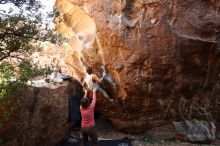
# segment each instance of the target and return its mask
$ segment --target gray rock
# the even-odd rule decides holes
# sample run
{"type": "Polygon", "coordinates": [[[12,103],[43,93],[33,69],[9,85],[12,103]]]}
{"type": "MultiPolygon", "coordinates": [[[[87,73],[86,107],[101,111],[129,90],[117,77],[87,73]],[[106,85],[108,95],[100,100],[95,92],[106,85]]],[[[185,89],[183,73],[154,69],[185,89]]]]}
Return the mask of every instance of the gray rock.
{"type": "Polygon", "coordinates": [[[210,143],[214,141],[215,139],[216,126],[215,125],[213,122],[201,121],[195,120],[191,120],[193,121],[174,122],[173,122],[175,129],[176,127],[177,134],[184,136],[185,136],[185,139],[190,142],[205,143],[210,143]]]}

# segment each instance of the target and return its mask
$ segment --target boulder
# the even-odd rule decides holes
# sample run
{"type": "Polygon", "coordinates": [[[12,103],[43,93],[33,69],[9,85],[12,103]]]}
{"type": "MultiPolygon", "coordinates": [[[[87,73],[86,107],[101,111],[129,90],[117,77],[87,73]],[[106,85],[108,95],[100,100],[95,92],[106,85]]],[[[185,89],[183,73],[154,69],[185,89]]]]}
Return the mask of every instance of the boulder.
{"type": "Polygon", "coordinates": [[[125,131],[134,133],[143,131],[149,128],[166,124],[170,120],[190,120],[198,118],[202,120],[217,120],[216,109],[219,113],[220,71],[220,35],[219,37],[220,28],[219,1],[215,0],[200,1],[196,0],[123,0],[119,1],[105,0],[100,1],[76,0],[57,0],[57,4],[57,8],[64,14],[68,14],[71,19],[67,19],[62,22],[63,27],[57,24],[61,30],[67,27],[71,29],[70,33],[86,33],[84,37],[79,36],[69,37],[69,43],[72,48],[72,54],[69,58],[76,61],[69,61],[71,70],[75,70],[77,77],[81,79],[85,76],[83,74],[85,66],[92,66],[96,74],[101,77],[103,70],[101,69],[103,65],[112,81],[106,80],[103,87],[110,96],[115,99],[115,103],[111,103],[99,94],[97,111],[106,116],[117,128],[125,131]],[[75,24],[68,23],[74,19],[80,24],[86,22],[81,26],[92,26],[96,28],[96,32],[90,33],[96,39],[84,39],[88,37],[89,28],[78,30],[75,24]],[[79,43],[86,40],[92,44],[89,47],[79,43]],[[82,21],[80,16],[88,18],[88,22],[82,21]],[[69,10],[63,10],[66,4],[69,10]],[[58,4],[62,2],[63,6],[58,4]]]}
{"type": "MultiPolygon", "coordinates": [[[[56,0],[56,7],[61,11],[60,16],[55,19],[56,25],[56,29],[69,40],[69,45],[65,44],[59,48],[55,46],[41,52],[38,58],[34,57],[41,64],[52,61],[54,57],[58,57],[61,65],[67,70],[67,74],[79,80],[73,83],[64,82],[63,84],[50,85],[42,87],[28,87],[24,90],[16,94],[12,99],[16,101],[19,99],[21,105],[8,121],[4,128],[0,130],[1,137],[8,142],[31,146],[39,145],[44,146],[53,145],[63,138],[67,130],[72,124],[67,122],[68,118],[68,96],[73,95],[82,96],[82,88],[79,83],[84,77],[85,67],[90,66],[100,78],[105,70],[107,75],[101,86],[115,101],[111,102],[100,93],[98,92],[96,111],[103,115],[112,122],[115,127],[126,132],[133,133],[139,133],[151,128],[158,127],[165,125],[171,121],[188,121],[184,123],[176,123],[179,127],[183,127],[182,133],[185,133],[184,139],[194,142],[209,142],[215,140],[215,128],[214,124],[208,121],[215,121],[218,130],[219,128],[220,119],[218,115],[220,111],[220,19],[219,9],[220,5],[219,0],[122,0],[118,1],[106,0],[97,1],[81,0],[56,0]],[[185,132],[192,131],[189,135],[185,132]]],[[[0,106],[0,115],[3,116],[4,107],[0,106]]],[[[10,108],[10,104],[18,102],[8,102],[5,107],[10,108]]]]}
{"type": "Polygon", "coordinates": [[[193,121],[174,122],[173,123],[174,127],[176,128],[177,134],[178,135],[177,138],[180,137],[182,137],[181,140],[185,139],[186,140],[190,142],[197,143],[210,143],[214,141],[215,139],[216,127],[214,123],[213,122],[201,121],[195,120],[191,120],[193,121]]]}
{"type": "MultiPolygon", "coordinates": [[[[12,145],[16,142],[15,146],[19,145],[36,146],[52,146],[57,144],[60,140],[68,135],[68,131],[70,127],[74,125],[78,121],[69,121],[69,105],[68,101],[70,96],[82,97],[82,87],[77,81],[73,80],[69,82],[67,81],[60,83],[55,83],[57,84],[50,83],[41,87],[28,86],[14,95],[12,99],[15,101],[19,101],[20,105],[16,110],[11,116],[11,120],[7,121],[7,129],[5,126],[4,131],[1,127],[0,131],[1,137],[7,145],[12,145]]],[[[10,106],[14,106],[13,104],[10,106]]]]}

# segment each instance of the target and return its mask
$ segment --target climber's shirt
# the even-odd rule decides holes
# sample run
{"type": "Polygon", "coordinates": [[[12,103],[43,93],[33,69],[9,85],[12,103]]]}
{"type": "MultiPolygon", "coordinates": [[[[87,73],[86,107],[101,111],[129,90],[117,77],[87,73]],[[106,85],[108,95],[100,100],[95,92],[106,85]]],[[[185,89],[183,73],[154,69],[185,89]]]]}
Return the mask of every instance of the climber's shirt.
{"type": "Polygon", "coordinates": [[[94,74],[88,75],[90,74],[86,74],[86,76],[84,80],[86,83],[89,89],[92,91],[95,89],[97,90],[99,87],[99,85],[98,85],[96,80],[95,79],[94,74]]]}

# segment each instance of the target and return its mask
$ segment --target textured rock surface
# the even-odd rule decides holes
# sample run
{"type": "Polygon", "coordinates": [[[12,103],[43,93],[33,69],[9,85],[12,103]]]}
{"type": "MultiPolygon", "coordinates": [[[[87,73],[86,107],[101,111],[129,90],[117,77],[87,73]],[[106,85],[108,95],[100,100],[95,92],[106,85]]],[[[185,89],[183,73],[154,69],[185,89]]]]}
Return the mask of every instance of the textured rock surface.
{"type": "MultiPolygon", "coordinates": [[[[57,25],[57,30],[68,28],[68,37],[74,53],[73,57],[78,63],[72,63],[71,69],[83,70],[83,67],[90,65],[94,67],[95,72],[100,76],[101,74],[100,65],[104,65],[116,86],[106,80],[105,89],[115,99],[115,103],[110,103],[101,96],[98,100],[98,105],[97,110],[111,120],[117,128],[130,132],[139,132],[148,128],[164,124],[170,120],[174,120],[193,119],[194,118],[211,121],[215,120],[220,121],[218,114],[220,111],[219,99],[220,84],[220,59],[220,14],[219,8],[220,4],[219,0],[113,0],[92,1],[84,0],[71,0],[72,5],[65,0],[61,1],[57,0],[57,8],[63,11],[65,20],[59,25],[57,25]],[[83,28],[78,32],[76,25],[70,23],[72,19],[76,20],[79,24],[83,21],[75,16],[90,16],[96,23],[96,28],[95,41],[89,39],[90,46],[85,46],[85,38],[76,33],[84,32],[87,39],[89,30],[83,31],[83,28]],[[76,48],[80,45],[80,49],[76,48]],[[59,5],[61,2],[63,6],[59,5]]],[[[83,78],[83,73],[78,73],[78,78],[83,78]]],[[[90,26],[89,22],[86,26],[90,26]]]]}
{"type": "Polygon", "coordinates": [[[84,62],[93,66],[99,74],[99,64],[104,64],[112,78],[117,85],[117,91],[112,88],[107,89],[110,94],[116,94],[115,98],[118,102],[112,105],[100,100],[98,110],[109,118],[116,126],[125,130],[134,127],[143,127],[154,126],[162,123],[166,119],[190,119],[194,117],[210,120],[215,117],[215,113],[218,102],[211,103],[219,99],[217,94],[219,90],[218,82],[219,66],[219,34],[220,18],[218,9],[219,5],[219,1],[186,1],[176,0],[170,1],[166,0],[144,1],[133,0],[121,1],[84,1],[81,3],[73,0],[72,2],[82,7],[96,22],[97,30],[96,37],[96,41],[90,51],[95,50],[101,54],[90,54],[93,59],[89,58],[84,53],[81,57],[88,60],[84,62]],[[94,60],[97,56],[101,56],[102,60],[94,60]]]}
{"type": "Polygon", "coordinates": [[[71,83],[67,82],[63,82],[62,84],[49,84],[43,87],[28,87],[24,90],[16,94],[14,101],[19,99],[22,104],[18,109],[13,115],[13,120],[9,121],[7,127],[4,131],[0,130],[1,138],[5,141],[3,142],[12,141],[6,144],[16,146],[20,145],[33,146],[52,146],[58,143],[65,135],[68,130],[75,122],[68,122],[68,100],[70,96],[76,96],[81,97],[82,92],[76,92],[82,90],[81,86],[75,81],[71,83]]]}
{"type": "MultiPolygon", "coordinates": [[[[80,81],[84,76],[84,68],[87,66],[92,66],[96,74],[101,77],[102,71],[100,66],[104,65],[111,80],[113,81],[105,80],[102,86],[115,101],[114,103],[110,102],[99,93],[98,94],[97,106],[96,110],[107,118],[119,129],[129,132],[134,133],[165,124],[171,121],[179,121],[196,119],[206,121],[214,121],[218,132],[220,120],[219,114],[220,110],[220,9],[220,0],[103,0],[99,1],[93,0],[70,0],[72,3],[66,0],[57,0],[56,5],[62,12],[61,16],[56,18],[56,29],[69,39],[70,46],[62,46],[60,49],[53,45],[52,48],[42,52],[34,57],[40,64],[49,63],[57,56],[60,60],[60,65],[65,67],[69,75],[73,76],[80,81]]],[[[22,105],[20,109],[8,123],[1,132],[1,136],[6,136],[10,135],[10,139],[3,137],[6,140],[11,140],[8,145],[26,145],[30,146],[45,145],[53,145],[64,136],[64,134],[70,125],[67,121],[68,114],[67,109],[69,95],[75,95],[81,92],[75,92],[70,84],[65,83],[60,85],[52,85],[48,87],[35,88],[31,87],[15,96],[20,98],[22,105]]],[[[77,91],[81,90],[78,84],[74,84],[73,87],[77,86],[77,91]]]]}
{"type": "Polygon", "coordinates": [[[198,143],[209,143],[214,141],[215,140],[215,136],[216,128],[213,122],[207,123],[209,122],[204,121],[192,120],[193,121],[175,122],[173,123],[178,133],[177,135],[179,136],[182,135],[182,139],[186,139],[191,142],[198,143]]]}

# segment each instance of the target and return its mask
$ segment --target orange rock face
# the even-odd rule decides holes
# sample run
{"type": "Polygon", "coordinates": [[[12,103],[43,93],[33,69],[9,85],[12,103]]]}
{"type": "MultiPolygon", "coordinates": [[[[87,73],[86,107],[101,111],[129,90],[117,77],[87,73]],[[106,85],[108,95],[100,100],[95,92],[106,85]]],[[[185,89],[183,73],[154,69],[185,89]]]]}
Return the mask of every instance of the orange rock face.
{"type": "Polygon", "coordinates": [[[110,96],[116,100],[112,103],[100,95],[98,102],[97,111],[103,114],[112,121],[113,124],[120,129],[130,132],[139,132],[148,128],[161,125],[170,120],[176,120],[191,119],[195,118],[209,120],[218,120],[214,111],[219,111],[219,74],[220,62],[219,58],[220,40],[220,2],[217,0],[200,1],[196,0],[104,0],[100,1],[76,0],[57,0],[56,6],[63,14],[65,19],[59,29],[64,30],[68,28],[70,35],[67,35],[70,41],[70,45],[75,49],[78,54],[75,58],[82,64],[71,64],[83,72],[83,69],[87,66],[92,66],[97,74],[101,77],[102,71],[99,66],[104,65],[112,81],[104,80],[103,87],[110,96]]]}

